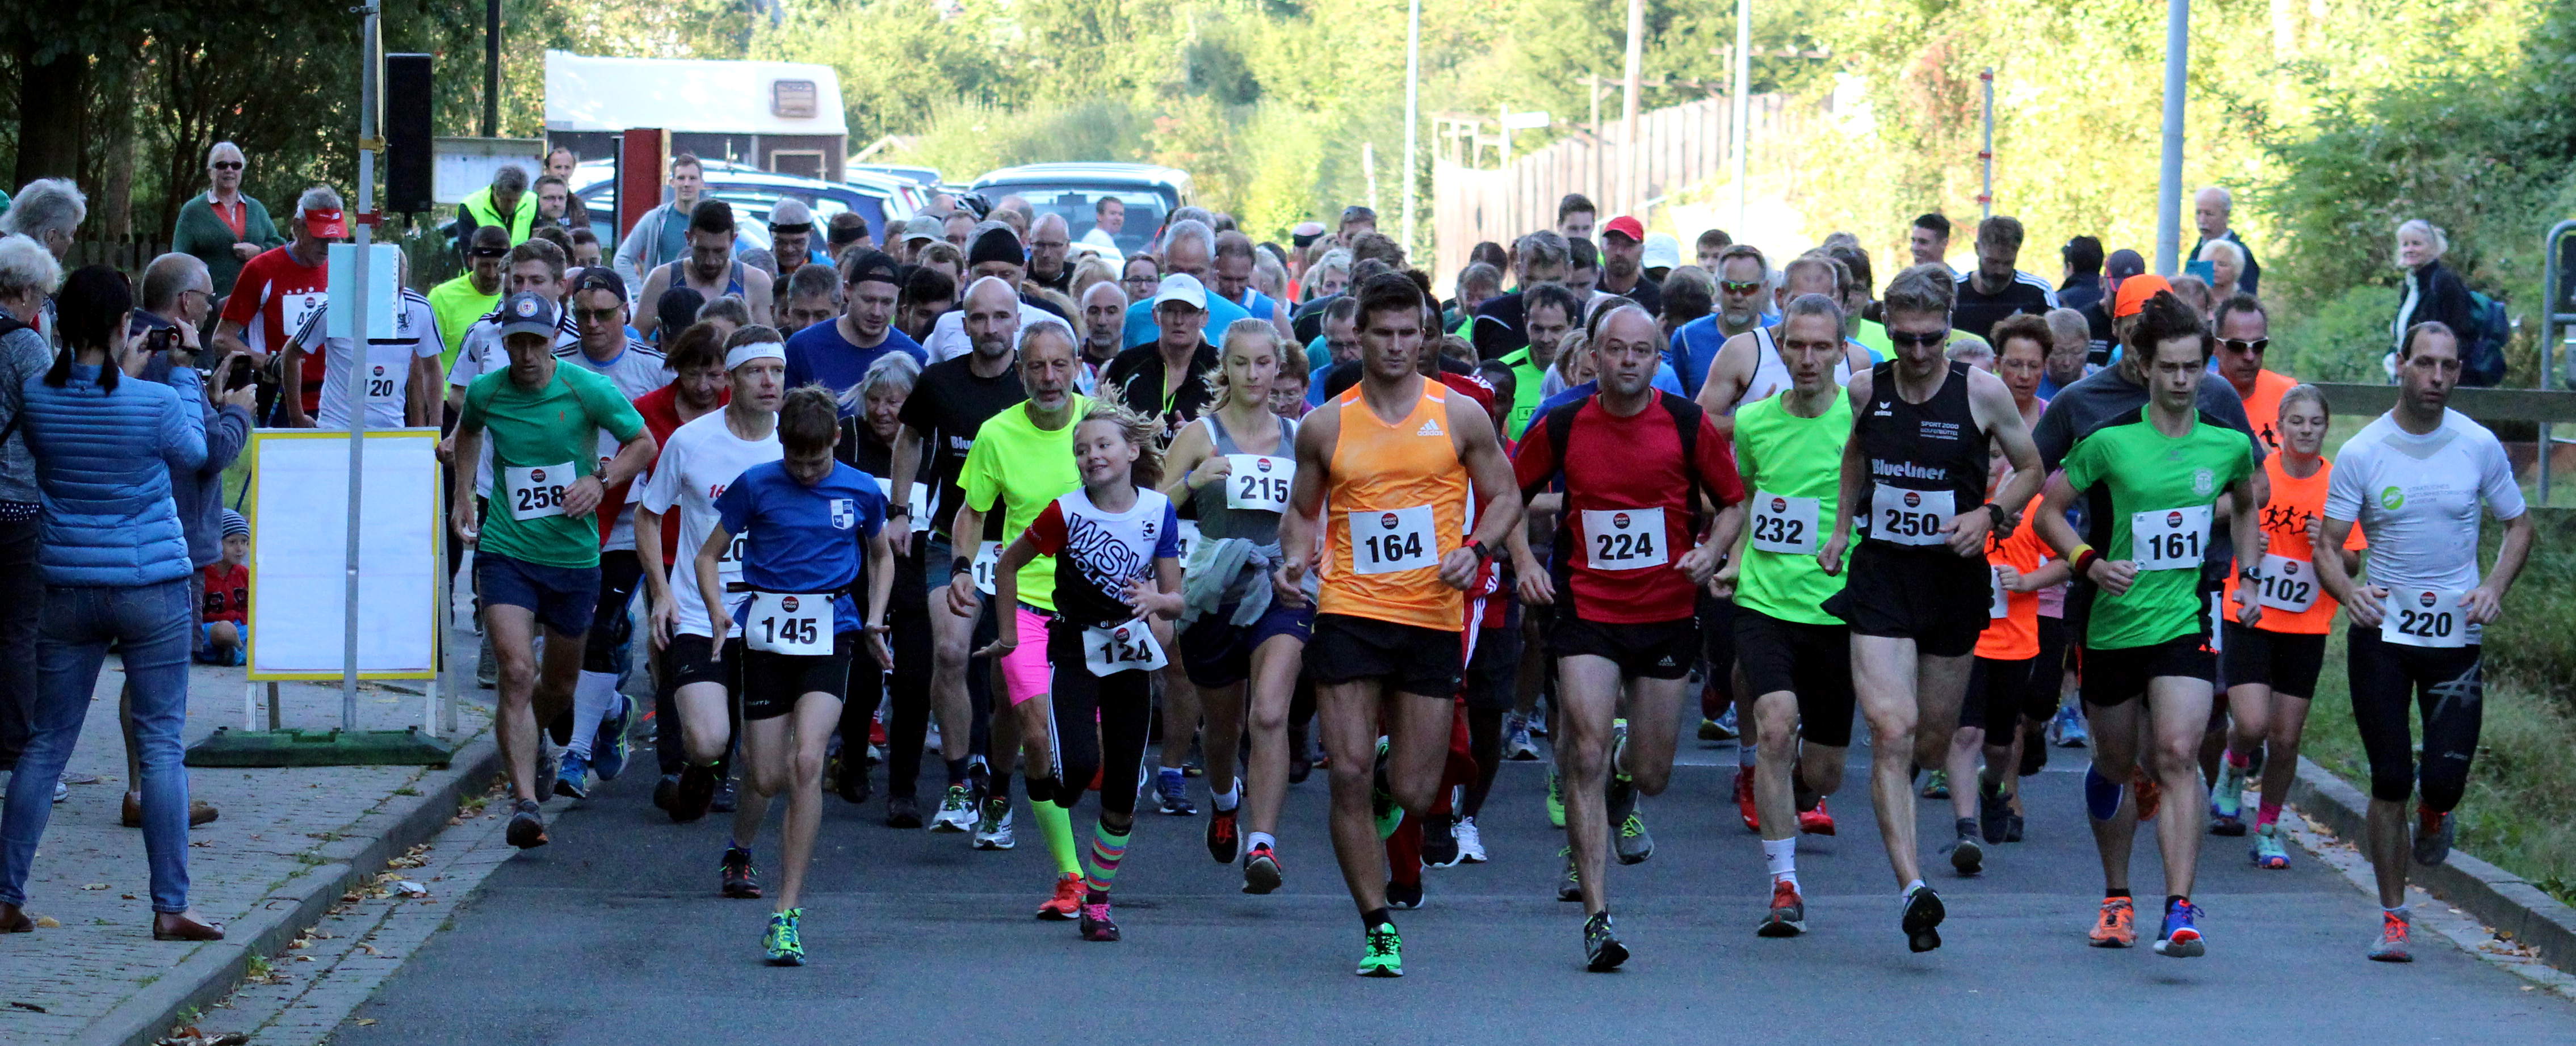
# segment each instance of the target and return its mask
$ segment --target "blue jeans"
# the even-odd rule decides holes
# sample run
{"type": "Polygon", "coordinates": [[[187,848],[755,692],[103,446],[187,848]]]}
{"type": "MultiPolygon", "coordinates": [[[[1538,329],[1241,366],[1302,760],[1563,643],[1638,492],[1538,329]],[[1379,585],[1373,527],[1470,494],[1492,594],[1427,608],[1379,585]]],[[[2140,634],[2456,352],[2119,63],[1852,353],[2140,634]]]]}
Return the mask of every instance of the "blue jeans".
{"type": "Polygon", "coordinates": [[[188,910],[187,841],[189,802],[182,737],[187,707],[192,615],[190,583],[182,579],[160,584],[126,588],[47,586],[36,645],[38,688],[31,714],[32,730],[0,814],[0,902],[23,905],[30,866],[51,814],[52,791],[77,743],[110,642],[118,645],[132,692],[131,720],[142,769],[140,785],[146,847],[151,876],[151,903],[155,912],[178,913],[188,910]]]}

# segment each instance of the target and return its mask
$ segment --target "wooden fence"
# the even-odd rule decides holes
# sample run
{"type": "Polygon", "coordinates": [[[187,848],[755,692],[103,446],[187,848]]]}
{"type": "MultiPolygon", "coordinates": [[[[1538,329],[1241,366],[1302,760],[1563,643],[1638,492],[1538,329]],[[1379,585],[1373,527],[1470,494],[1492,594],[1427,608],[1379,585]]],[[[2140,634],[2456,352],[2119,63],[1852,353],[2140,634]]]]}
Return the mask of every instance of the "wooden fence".
{"type": "Polygon", "coordinates": [[[83,240],[74,242],[65,260],[67,270],[92,265],[106,265],[138,277],[152,259],[171,250],[170,241],[139,236],[117,240],[83,240]]]}

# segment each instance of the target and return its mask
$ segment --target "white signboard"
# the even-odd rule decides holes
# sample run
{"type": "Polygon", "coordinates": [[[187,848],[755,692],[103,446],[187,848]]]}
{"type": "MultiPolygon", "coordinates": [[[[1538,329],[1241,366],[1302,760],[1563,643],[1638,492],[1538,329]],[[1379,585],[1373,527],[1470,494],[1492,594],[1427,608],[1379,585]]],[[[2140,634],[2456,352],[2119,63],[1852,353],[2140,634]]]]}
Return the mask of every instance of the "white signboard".
{"type": "MultiPolygon", "coordinates": [[[[373,339],[396,338],[402,254],[399,245],[371,244],[367,294],[368,312],[366,337],[373,339]]],[[[357,244],[335,242],[328,247],[328,296],[325,320],[327,337],[352,338],[356,272],[357,244]]]]}
{"type": "MultiPolygon", "coordinates": [[[[246,504],[252,529],[249,679],[337,680],[342,673],[349,604],[346,593],[349,437],[345,432],[255,431],[250,442],[251,488],[246,504]]],[[[431,678],[435,675],[442,512],[435,448],[440,433],[434,427],[367,431],[361,513],[358,670],[363,679],[431,678]]]]}

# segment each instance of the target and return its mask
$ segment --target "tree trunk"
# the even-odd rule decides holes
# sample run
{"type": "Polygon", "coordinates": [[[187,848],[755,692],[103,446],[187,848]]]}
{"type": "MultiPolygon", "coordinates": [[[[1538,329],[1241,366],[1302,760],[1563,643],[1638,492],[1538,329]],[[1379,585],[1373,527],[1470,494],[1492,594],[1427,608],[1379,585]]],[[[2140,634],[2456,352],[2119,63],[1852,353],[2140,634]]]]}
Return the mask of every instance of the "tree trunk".
{"type": "Polygon", "coordinates": [[[40,178],[77,176],[87,104],[88,56],[69,52],[39,64],[35,59],[40,44],[28,39],[17,44],[20,75],[18,105],[20,123],[17,161],[11,186],[21,186],[40,178]]]}

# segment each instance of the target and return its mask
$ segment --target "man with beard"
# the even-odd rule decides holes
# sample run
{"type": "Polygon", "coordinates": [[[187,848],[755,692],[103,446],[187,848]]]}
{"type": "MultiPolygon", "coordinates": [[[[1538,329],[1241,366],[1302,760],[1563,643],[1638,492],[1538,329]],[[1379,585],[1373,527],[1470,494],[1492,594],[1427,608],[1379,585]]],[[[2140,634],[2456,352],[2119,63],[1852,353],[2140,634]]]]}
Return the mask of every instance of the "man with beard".
{"type": "MultiPolygon", "coordinates": [[[[733,253],[737,232],[732,206],[720,200],[703,200],[690,212],[687,256],[653,270],[637,300],[658,302],[664,289],[684,286],[697,291],[710,300],[726,296],[740,297],[749,309],[753,324],[767,325],[772,322],[772,277],[766,272],[736,260],[733,253]]],[[[635,317],[639,333],[650,336],[659,323],[658,316],[647,314],[635,317]]]]}

